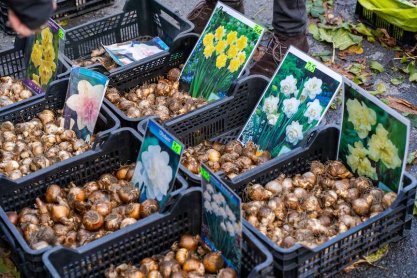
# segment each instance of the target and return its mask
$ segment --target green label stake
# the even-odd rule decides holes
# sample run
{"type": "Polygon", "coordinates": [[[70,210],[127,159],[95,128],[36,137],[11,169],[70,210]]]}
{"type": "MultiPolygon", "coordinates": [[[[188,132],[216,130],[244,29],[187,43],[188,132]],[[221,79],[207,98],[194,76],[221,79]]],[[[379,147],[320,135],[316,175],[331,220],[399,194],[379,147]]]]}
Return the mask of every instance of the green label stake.
{"type": "Polygon", "coordinates": [[[201,175],[203,178],[205,180],[209,182],[210,180],[210,174],[203,168],[201,168],[201,175]]]}

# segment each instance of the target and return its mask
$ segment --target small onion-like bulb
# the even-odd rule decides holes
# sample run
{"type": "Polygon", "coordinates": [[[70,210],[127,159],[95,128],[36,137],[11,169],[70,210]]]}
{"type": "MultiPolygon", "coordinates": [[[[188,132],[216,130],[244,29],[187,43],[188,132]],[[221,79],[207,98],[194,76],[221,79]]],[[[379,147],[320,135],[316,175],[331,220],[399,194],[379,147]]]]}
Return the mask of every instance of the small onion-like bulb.
{"type": "Polygon", "coordinates": [[[140,213],[141,205],[138,203],[131,203],[127,205],[126,208],[125,212],[127,217],[133,218],[137,220],[140,219],[140,213]]]}
{"type": "Polygon", "coordinates": [[[126,218],[121,222],[120,227],[121,229],[128,226],[133,224],[137,222],[137,220],[133,218],[126,218]]]}
{"type": "Polygon", "coordinates": [[[106,230],[113,231],[118,230],[120,227],[122,220],[122,216],[119,214],[115,213],[111,213],[105,217],[105,226],[106,230]]]}
{"type": "Polygon", "coordinates": [[[385,209],[389,208],[396,199],[397,198],[397,194],[393,192],[390,192],[385,194],[382,200],[382,203],[385,209]]]}
{"type": "Polygon", "coordinates": [[[218,252],[210,252],[204,256],[203,263],[205,270],[210,273],[216,274],[224,265],[224,261],[221,254],[218,252]]]}
{"type": "Polygon", "coordinates": [[[355,213],[361,216],[364,216],[368,214],[370,209],[370,205],[369,204],[366,200],[362,198],[358,198],[352,202],[352,207],[355,213]]]}
{"type": "Polygon", "coordinates": [[[194,251],[197,250],[198,245],[199,241],[198,237],[190,235],[182,235],[179,241],[179,247],[184,248],[190,251],[194,251]]]}
{"type": "Polygon", "coordinates": [[[157,201],[153,199],[147,199],[141,204],[140,209],[140,217],[143,218],[147,217],[156,212],[159,211],[159,205],[157,201]]]}
{"type": "Polygon", "coordinates": [[[83,217],[83,224],[85,228],[89,231],[96,231],[100,229],[103,226],[104,222],[103,216],[98,213],[99,212],[92,210],[90,210],[86,212],[83,217]]]}
{"type": "Polygon", "coordinates": [[[181,248],[177,250],[175,256],[175,260],[181,265],[183,265],[189,257],[190,253],[189,252],[186,248],[181,248]]]}
{"type": "Polygon", "coordinates": [[[231,268],[224,268],[219,271],[221,272],[219,272],[217,277],[220,278],[237,278],[238,276],[236,272],[231,268]]]}
{"type": "Polygon", "coordinates": [[[265,185],[265,189],[271,192],[275,195],[278,195],[282,193],[283,189],[282,184],[276,179],[269,182],[265,185]]]}
{"type": "Polygon", "coordinates": [[[205,269],[203,263],[202,264],[199,260],[192,258],[187,260],[186,260],[182,267],[184,271],[188,272],[192,272],[198,275],[199,275],[203,276],[205,273],[205,269]]]}

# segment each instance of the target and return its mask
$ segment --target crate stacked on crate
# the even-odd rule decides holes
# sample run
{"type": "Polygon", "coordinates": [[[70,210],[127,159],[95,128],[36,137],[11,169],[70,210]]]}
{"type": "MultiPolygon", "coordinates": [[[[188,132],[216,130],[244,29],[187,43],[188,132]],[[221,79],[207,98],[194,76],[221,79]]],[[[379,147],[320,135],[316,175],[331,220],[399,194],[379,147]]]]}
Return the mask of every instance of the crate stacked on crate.
{"type": "MultiPolygon", "coordinates": [[[[330,277],[341,271],[347,266],[359,259],[374,252],[386,244],[400,240],[406,235],[406,231],[411,229],[412,214],[416,192],[417,183],[414,177],[405,172],[402,191],[401,189],[396,200],[388,209],[358,225],[336,236],[312,249],[297,244],[287,249],[280,247],[248,222],[244,220],[244,225],[264,243],[274,256],[274,277],[330,277]]],[[[314,130],[304,146],[281,158],[268,165],[259,166],[256,172],[246,173],[229,183],[230,187],[243,198],[245,194],[245,188],[250,184],[265,184],[283,174],[290,176],[297,174],[301,174],[310,170],[311,161],[318,160],[324,163],[337,157],[337,149],[340,131],[336,126],[328,126],[314,130]]]]}
{"type": "Polygon", "coordinates": [[[397,43],[402,46],[414,46],[417,41],[417,33],[404,30],[404,29],[393,24],[379,16],[378,14],[365,8],[365,7],[361,5],[360,1],[357,1],[355,13],[358,18],[365,23],[370,26],[374,28],[381,28],[386,29],[389,34],[396,39],[397,43]]]}
{"type": "MultiPolygon", "coordinates": [[[[110,173],[120,168],[121,166],[135,162],[143,139],[133,129],[123,128],[108,133],[97,141],[92,150],[67,160],[63,163],[54,165],[43,171],[39,171],[32,174],[30,179],[23,179],[12,181],[5,179],[0,180],[3,188],[0,194],[0,206],[1,230],[11,251],[11,257],[20,271],[27,277],[43,277],[47,276],[42,259],[42,254],[53,247],[48,247],[37,250],[32,249],[14,225],[10,222],[5,212],[10,211],[18,211],[25,207],[32,207],[35,203],[35,198],[44,196],[47,188],[54,183],[62,187],[66,187],[72,182],[79,186],[91,181],[97,180],[101,175],[110,173]]],[[[118,237],[117,244],[121,244],[126,240],[121,238],[128,237],[132,229],[140,227],[144,223],[152,222],[155,215],[152,215],[125,228],[116,231],[111,234],[88,243],[83,248],[94,247],[118,237]]],[[[187,188],[187,183],[179,174],[175,182],[172,196],[175,196],[187,188]]],[[[123,254],[128,250],[122,250],[123,254]]]]}
{"type": "MultiPolygon", "coordinates": [[[[230,96],[184,115],[178,117],[164,123],[164,127],[188,147],[193,147],[206,140],[226,143],[237,138],[241,130],[250,116],[257,103],[268,83],[268,78],[261,76],[251,76],[240,79],[230,91],[230,96]]],[[[189,182],[195,185],[199,185],[201,180],[200,176],[193,173],[181,164],[180,169],[189,182]]],[[[139,133],[143,133],[146,127],[146,121],[142,121],[138,126],[139,133]]]]}
{"type": "MultiPolygon", "coordinates": [[[[57,7],[52,18],[55,19],[65,19],[74,17],[82,15],[102,8],[113,4],[115,0],[57,0],[57,7]]],[[[4,31],[7,35],[17,35],[8,24],[8,5],[4,0],[0,0],[0,29],[4,31]]]]}
{"type": "MultiPolygon", "coordinates": [[[[98,242],[90,245],[82,250],[72,250],[59,247],[51,250],[44,254],[43,258],[46,267],[52,277],[92,277],[103,276],[106,269],[112,265],[116,266],[123,263],[138,264],[143,258],[169,251],[172,245],[176,241],[184,234],[200,234],[202,213],[202,198],[201,189],[194,188],[188,190],[177,196],[176,200],[171,200],[170,205],[161,214],[149,221],[144,223],[139,227],[128,227],[123,235],[110,236],[108,242],[98,242]]],[[[244,228],[243,232],[241,277],[271,277],[272,256],[258,240],[244,228]]]]}
{"type": "MultiPolygon", "coordinates": [[[[26,60],[25,53],[27,45],[27,39],[22,39],[16,38],[13,47],[8,49],[0,51],[0,76],[4,77],[8,76],[14,79],[24,79],[26,72],[26,60]]],[[[60,53],[58,57],[57,75],[56,79],[61,79],[68,75],[70,67],[65,61],[65,60],[60,53]]],[[[12,104],[4,107],[0,107],[0,112],[6,109],[11,109],[21,104],[27,103],[38,96],[34,95],[27,99],[12,104]]]]}
{"type": "Polygon", "coordinates": [[[134,86],[138,83],[137,79],[150,79],[155,78],[168,67],[174,67],[184,62],[195,43],[196,39],[183,36],[193,31],[193,24],[189,21],[177,15],[170,9],[156,0],[149,1],[137,1],[141,6],[136,9],[119,13],[88,23],[66,30],[65,56],[70,64],[74,64],[74,61],[80,59],[89,59],[93,50],[99,49],[102,45],[106,45],[134,40],[159,36],[170,48],[169,52],[163,52],[144,60],[132,63],[128,65],[108,71],[98,63],[97,65],[100,71],[104,71],[109,76],[111,84],[121,89],[129,88],[134,86]]]}

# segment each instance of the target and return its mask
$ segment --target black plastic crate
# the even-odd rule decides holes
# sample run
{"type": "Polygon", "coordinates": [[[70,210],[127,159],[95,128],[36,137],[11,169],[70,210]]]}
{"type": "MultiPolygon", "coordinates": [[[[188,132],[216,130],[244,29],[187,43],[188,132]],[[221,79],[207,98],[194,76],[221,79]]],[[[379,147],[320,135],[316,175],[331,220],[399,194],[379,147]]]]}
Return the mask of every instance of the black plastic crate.
{"type": "MultiPolygon", "coordinates": [[[[223,143],[236,139],[255,108],[269,81],[266,77],[258,75],[240,78],[231,89],[229,96],[200,108],[196,110],[168,121],[163,124],[165,128],[183,143],[187,147],[191,147],[197,145],[205,140],[215,141],[223,143]]],[[[201,181],[201,177],[194,174],[180,163],[180,169],[189,182],[195,185],[199,185],[201,181]]],[[[143,134],[146,127],[146,121],[142,121],[138,126],[139,133],[143,134]]]]}
{"type": "MultiPolygon", "coordinates": [[[[57,110],[63,108],[69,80],[68,78],[56,81],[55,81],[50,85],[45,95],[37,95],[27,100],[6,107],[0,111],[0,123],[7,121],[10,121],[14,123],[18,123],[28,121],[35,117],[40,112],[46,109],[57,110]]],[[[110,132],[119,128],[120,126],[120,122],[108,108],[103,105],[100,111],[95,128],[96,140],[100,141],[102,137],[104,138],[110,132]]],[[[64,160],[49,167],[30,174],[17,180],[20,182],[30,181],[38,172],[45,172],[55,167],[60,167],[68,161],[64,160]]],[[[2,186],[4,182],[9,181],[7,177],[0,173],[0,183],[2,186]]]]}
{"type": "MultiPolygon", "coordinates": [[[[78,5],[76,4],[77,0],[57,0],[57,8],[54,12],[53,19],[65,19],[74,17],[82,15],[89,12],[94,11],[113,4],[115,0],[85,0],[85,3],[78,5]]],[[[12,28],[8,26],[8,4],[4,1],[0,1],[0,29],[4,31],[7,35],[17,35],[12,28]]]]}
{"type": "MultiPolygon", "coordinates": [[[[385,244],[396,242],[405,236],[405,231],[411,229],[412,215],[416,192],[417,180],[406,172],[403,181],[404,187],[391,207],[382,213],[318,246],[313,250],[297,244],[290,248],[286,249],[279,247],[245,220],[243,224],[263,242],[274,256],[274,277],[331,277],[365,255],[372,253],[385,244]]],[[[309,171],[312,160],[319,160],[323,162],[336,159],[339,136],[339,130],[336,126],[320,127],[313,132],[304,147],[298,148],[291,153],[277,160],[271,165],[260,165],[255,174],[244,173],[238,180],[233,180],[230,187],[242,197],[246,186],[250,183],[257,183],[264,184],[276,178],[282,173],[289,175],[309,171]]]]}
{"type": "Polygon", "coordinates": [[[192,23],[176,14],[170,9],[156,0],[138,0],[135,4],[137,5],[136,9],[126,11],[91,22],[66,30],[65,55],[69,63],[73,65],[73,60],[90,58],[92,50],[100,48],[102,44],[106,45],[138,39],[145,36],[159,36],[170,48],[169,52],[165,51],[143,60],[121,67],[114,69],[109,72],[100,65],[92,65],[99,67],[101,71],[109,76],[111,85],[120,88],[129,88],[137,84],[137,78],[148,77],[156,77],[155,74],[160,74],[161,70],[168,66],[175,66],[186,59],[188,55],[195,43],[188,44],[179,38],[192,31],[194,27],[192,23]]]}
{"type": "MultiPolygon", "coordinates": [[[[20,79],[24,78],[26,71],[25,59],[24,55],[25,55],[26,40],[17,38],[15,40],[14,46],[11,48],[0,52],[0,76],[10,76],[16,79],[20,79]]],[[[60,53],[58,56],[57,79],[62,79],[69,73],[70,67],[65,61],[65,60],[60,53]]],[[[0,114],[5,109],[9,109],[29,102],[38,96],[34,94],[32,97],[10,105],[5,107],[0,107],[0,114]]]]}
{"type": "MultiPolygon", "coordinates": [[[[45,277],[46,274],[42,260],[42,254],[53,247],[36,250],[31,249],[13,224],[9,221],[5,212],[10,211],[19,211],[24,207],[33,206],[37,197],[44,195],[48,186],[52,184],[57,184],[61,186],[66,186],[72,181],[79,185],[98,178],[103,174],[111,172],[128,163],[135,162],[142,142],[142,137],[132,129],[128,128],[123,128],[106,134],[94,145],[93,149],[82,154],[64,161],[64,163],[56,164],[40,171],[35,172],[30,179],[13,181],[7,180],[1,182],[0,201],[0,212],[1,230],[10,249],[12,254],[12,258],[20,271],[27,277],[45,277]]],[[[95,246],[101,242],[104,242],[113,237],[125,237],[133,227],[137,227],[154,218],[154,216],[150,216],[143,221],[139,221],[131,227],[119,230],[107,236],[79,248],[81,250],[90,246],[95,246]]],[[[186,189],[187,185],[185,179],[178,175],[175,184],[175,190],[172,194],[173,196],[186,189]]]]}
{"type": "MultiPolygon", "coordinates": [[[[124,235],[110,235],[106,241],[97,242],[81,250],[72,250],[60,247],[51,250],[44,254],[43,259],[46,267],[52,277],[103,277],[104,272],[111,264],[116,265],[128,262],[138,263],[143,258],[161,253],[170,250],[171,245],[184,233],[199,234],[201,227],[201,194],[201,188],[192,188],[178,195],[178,199],[172,206],[148,221],[143,221],[141,226],[127,227],[124,235]]],[[[243,237],[242,273],[241,277],[265,277],[270,275],[272,270],[272,256],[260,242],[243,227],[243,237]]]]}
{"type": "Polygon", "coordinates": [[[396,39],[397,43],[402,46],[414,46],[417,41],[417,33],[413,32],[407,31],[395,25],[380,17],[375,13],[369,10],[364,7],[357,1],[355,13],[358,18],[366,24],[374,28],[381,28],[386,29],[389,34],[396,39]]]}

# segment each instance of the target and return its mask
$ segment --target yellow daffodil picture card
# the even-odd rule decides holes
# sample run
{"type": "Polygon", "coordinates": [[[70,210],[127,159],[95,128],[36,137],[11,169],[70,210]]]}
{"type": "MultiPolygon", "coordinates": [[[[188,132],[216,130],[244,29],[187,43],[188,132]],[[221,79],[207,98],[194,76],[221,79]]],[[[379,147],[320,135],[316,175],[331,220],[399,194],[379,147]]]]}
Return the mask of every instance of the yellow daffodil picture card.
{"type": "Polygon", "coordinates": [[[28,44],[27,55],[28,59],[26,77],[24,81],[27,86],[36,94],[44,93],[49,84],[55,79],[58,65],[58,53],[60,48],[64,47],[65,34],[64,31],[57,23],[50,19],[45,27],[38,33],[33,36],[28,44]]]}
{"type": "Polygon", "coordinates": [[[345,92],[343,110],[343,116],[341,134],[339,148],[339,157],[344,163],[350,167],[351,171],[357,175],[366,177],[372,180],[377,186],[386,191],[390,191],[399,192],[402,186],[402,177],[406,162],[410,124],[409,120],[404,117],[358,86],[345,78],[345,92]]]}
{"type": "Polygon", "coordinates": [[[181,89],[190,93],[191,97],[202,97],[210,101],[222,98],[226,95],[233,82],[240,76],[253,54],[264,32],[264,28],[255,23],[229,7],[219,2],[216,6],[210,19],[185,65],[180,76],[180,81],[181,89]]]}

